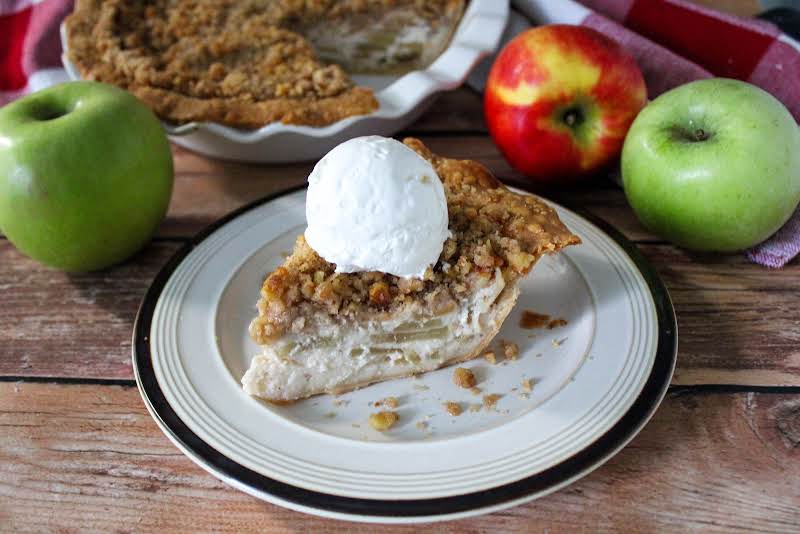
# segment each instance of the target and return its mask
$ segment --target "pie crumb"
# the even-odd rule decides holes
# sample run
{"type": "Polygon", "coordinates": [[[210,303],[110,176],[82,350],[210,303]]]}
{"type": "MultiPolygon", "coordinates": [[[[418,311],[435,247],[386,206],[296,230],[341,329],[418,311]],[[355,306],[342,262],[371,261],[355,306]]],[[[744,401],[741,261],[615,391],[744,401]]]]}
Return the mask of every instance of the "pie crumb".
{"type": "Polygon", "coordinates": [[[547,325],[547,329],[552,329],[564,326],[568,324],[568,321],[562,318],[557,318],[549,321],[547,325]]]}
{"type": "Polygon", "coordinates": [[[488,351],[484,353],[484,359],[488,362],[493,365],[497,364],[496,354],[492,351],[488,351]]]}
{"type": "Polygon", "coordinates": [[[336,417],[336,413],[331,411],[331,412],[326,413],[325,416],[327,418],[331,418],[331,419],[336,417]]]}
{"type": "Polygon", "coordinates": [[[417,391],[425,391],[429,390],[429,387],[424,385],[416,384],[412,387],[417,391]]]}
{"type": "Polygon", "coordinates": [[[472,387],[470,390],[470,392],[474,395],[480,395],[481,391],[481,389],[477,387],[472,387]]]}
{"type": "Polygon", "coordinates": [[[522,387],[525,392],[529,392],[532,391],[533,383],[531,379],[523,379],[522,383],[522,387]]]}
{"type": "Polygon", "coordinates": [[[376,407],[384,406],[388,408],[394,409],[398,407],[398,401],[396,397],[390,396],[370,403],[371,406],[376,407]]]}
{"type": "Polygon", "coordinates": [[[397,422],[399,418],[398,414],[396,412],[388,411],[382,411],[370,414],[368,421],[372,428],[379,431],[385,431],[392,427],[397,422]]]}
{"type": "Polygon", "coordinates": [[[476,383],[475,377],[471,370],[463,367],[459,367],[454,370],[453,377],[453,382],[458,386],[462,388],[470,388],[475,387],[476,383]]]}
{"type": "Polygon", "coordinates": [[[529,397],[529,395],[530,394],[522,392],[524,393],[519,393],[519,395],[518,395],[520,399],[527,400],[529,397]]]}
{"type": "Polygon", "coordinates": [[[443,403],[444,408],[449,414],[453,416],[457,416],[461,415],[462,411],[462,407],[459,403],[455,402],[448,401],[448,402],[443,403]]]}
{"type": "Polygon", "coordinates": [[[494,408],[497,402],[502,396],[498,394],[488,394],[483,396],[483,406],[488,409],[494,408]]]}
{"type": "Polygon", "coordinates": [[[556,348],[561,346],[566,339],[567,338],[562,338],[564,339],[553,339],[552,342],[553,347],[555,347],[556,348]]]}
{"type": "Polygon", "coordinates": [[[428,425],[428,423],[424,421],[420,421],[415,424],[417,429],[422,430],[426,429],[428,425]]]}
{"type": "Polygon", "coordinates": [[[482,405],[480,404],[470,404],[469,409],[470,412],[479,412],[482,407],[482,405]]]}
{"type": "Polygon", "coordinates": [[[519,355],[519,348],[517,344],[513,342],[502,340],[501,344],[505,357],[509,360],[516,360],[519,355]]]}
{"type": "Polygon", "coordinates": [[[532,329],[541,328],[547,325],[550,318],[550,316],[546,314],[542,314],[531,310],[523,310],[520,322],[520,327],[527,329],[532,329]]]}

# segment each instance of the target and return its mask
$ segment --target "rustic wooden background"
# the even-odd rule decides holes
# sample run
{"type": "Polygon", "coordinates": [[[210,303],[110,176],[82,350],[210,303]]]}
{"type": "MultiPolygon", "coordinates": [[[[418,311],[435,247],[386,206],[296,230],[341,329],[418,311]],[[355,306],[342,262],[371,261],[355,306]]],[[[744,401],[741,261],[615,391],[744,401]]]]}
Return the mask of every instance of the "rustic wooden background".
{"type": "MultiPolygon", "coordinates": [[[[138,305],[155,273],[185,241],[209,223],[242,204],[303,182],[312,165],[257,166],[213,161],[175,147],[176,181],[170,212],[152,243],[128,262],[97,274],[67,275],[45,268],[18,253],[7,240],[0,238],[0,532],[82,531],[123,532],[149,530],[196,532],[202,531],[347,532],[371,527],[316,518],[266,504],[222,484],[189,461],[164,437],[146,412],[134,383],[130,361],[132,324],[138,305]]],[[[493,532],[500,531],[714,531],[783,532],[800,531],[800,260],[776,272],[749,263],[742,257],[691,253],[675,248],[640,227],[620,190],[605,179],[578,189],[543,191],[544,195],[572,208],[582,208],[610,222],[637,244],[663,277],[675,304],[680,334],[678,367],[666,400],[643,432],[616,457],[585,478],[563,490],[532,503],[492,515],[430,526],[433,531],[493,532]]],[[[506,183],[521,184],[523,178],[508,167],[487,135],[478,95],[464,88],[445,95],[410,131],[443,155],[481,160],[506,183]]],[[[702,0],[748,16],[758,8],[754,0],[702,0]]],[[[385,532],[415,531],[415,527],[381,528],[385,532]]]]}
{"type": "MultiPolygon", "coordinates": [[[[267,504],[225,486],[184,457],[160,432],[142,405],[131,371],[131,330],[137,307],[153,276],[185,240],[214,220],[244,203],[303,182],[312,164],[267,167],[213,161],[175,147],[176,185],[170,211],[155,240],[129,262],[97,274],[67,275],[45,268],[21,255],[4,239],[0,244],[0,529],[17,532],[62,530],[133,531],[159,527],[188,531],[215,530],[234,532],[251,530],[347,532],[360,526],[315,518],[267,504]]],[[[676,248],[643,230],[626,204],[621,190],[603,178],[583,188],[542,192],[566,206],[588,210],[613,224],[638,245],[661,274],[675,303],[680,333],[678,369],[666,401],[642,433],[613,460],[574,485],[538,501],[490,516],[435,525],[434,530],[494,531],[631,529],[787,531],[800,530],[800,263],[796,261],[780,271],[749,264],[741,255],[724,256],[690,253],[676,248]]],[[[462,89],[445,95],[410,131],[443,155],[479,159],[507,183],[522,183],[522,177],[509,168],[487,136],[477,93],[462,89]]]]}

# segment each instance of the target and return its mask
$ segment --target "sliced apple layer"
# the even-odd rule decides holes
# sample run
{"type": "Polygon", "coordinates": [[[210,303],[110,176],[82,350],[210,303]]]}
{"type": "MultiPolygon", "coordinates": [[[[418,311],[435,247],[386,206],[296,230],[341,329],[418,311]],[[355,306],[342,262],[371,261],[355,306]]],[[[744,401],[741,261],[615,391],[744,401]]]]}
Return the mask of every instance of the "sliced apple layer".
{"type": "Polygon", "coordinates": [[[487,285],[478,289],[464,304],[438,316],[421,304],[406,309],[390,318],[358,321],[320,314],[306,321],[302,329],[283,336],[273,344],[265,346],[263,354],[255,357],[242,380],[245,391],[249,394],[276,402],[285,402],[321,393],[341,393],[379,381],[426,372],[477,356],[496,334],[518,297],[517,285],[507,286],[499,269],[487,285]]]}

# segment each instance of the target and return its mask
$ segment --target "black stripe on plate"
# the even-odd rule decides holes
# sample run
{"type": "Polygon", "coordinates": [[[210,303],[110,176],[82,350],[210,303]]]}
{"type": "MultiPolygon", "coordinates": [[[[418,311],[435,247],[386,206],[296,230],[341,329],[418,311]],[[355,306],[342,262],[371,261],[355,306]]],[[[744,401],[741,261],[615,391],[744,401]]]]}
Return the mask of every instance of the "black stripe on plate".
{"type": "Polygon", "coordinates": [[[519,499],[545,492],[589,472],[609,459],[638,432],[654,412],[667,390],[675,364],[677,349],[677,326],[674,312],[667,290],[654,269],[633,243],[606,222],[590,214],[579,214],[600,228],[622,247],[638,268],[649,287],[657,312],[659,337],[655,361],[643,390],[626,414],[609,430],[584,450],[548,469],[519,481],[486,490],[450,497],[410,500],[380,500],[344,497],[317,492],[290,485],[262,475],[231,460],[200,439],[178,416],[166,400],[154,374],[149,345],[149,334],[155,305],[169,278],[188,254],[210,234],[235,218],[261,205],[305,187],[300,186],[258,200],[234,211],[208,227],[178,250],[157,275],[142,302],[134,325],[133,344],[133,364],[142,397],[163,425],[182,446],[191,451],[206,467],[224,478],[233,479],[259,493],[268,494],[288,502],[322,511],[373,517],[399,517],[429,519],[439,516],[500,505],[519,499]]]}

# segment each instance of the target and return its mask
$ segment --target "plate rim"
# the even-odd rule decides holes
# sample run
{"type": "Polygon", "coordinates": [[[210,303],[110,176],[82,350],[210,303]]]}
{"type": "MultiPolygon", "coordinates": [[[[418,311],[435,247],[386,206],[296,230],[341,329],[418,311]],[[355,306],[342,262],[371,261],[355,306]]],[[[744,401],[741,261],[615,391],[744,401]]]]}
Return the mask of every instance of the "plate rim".
{"type": "Polygon", "coordinates": [[[654,268],[633,243],[603,219],[582,210],[571,210],[607,235],[620,246],[642,276],[653,300],[657,318],[658,338],[654,362],[643,388],[629,409],[602,435],[576,454],[543,471],[517,481],[480,491],[445,497],[405,500],[387,500],[346,497],[305,489],[264,476],[229,459],[191,431],[169,404],[155,377],[150,351],[149,334],[156,304],[170,277],[192,250],[218,229],[247,212],[282,197],[306,188],[305,183],[264,196],[234,210],[206,227],[182,245],[157,273],[142,300],[136,315],[132,336],[132,363],[138,390],[148,411],[162,431],[174,445],[199,466],[224,482],[255,497],[302,512],[355,521],[406,523],[444,520],[475,515],[512,507],[556,491],[596,469],[612,457],[636,436],[654,414],[667,392],[677,359],[678,334],[676,317],[668,291],[654,268]]]}

